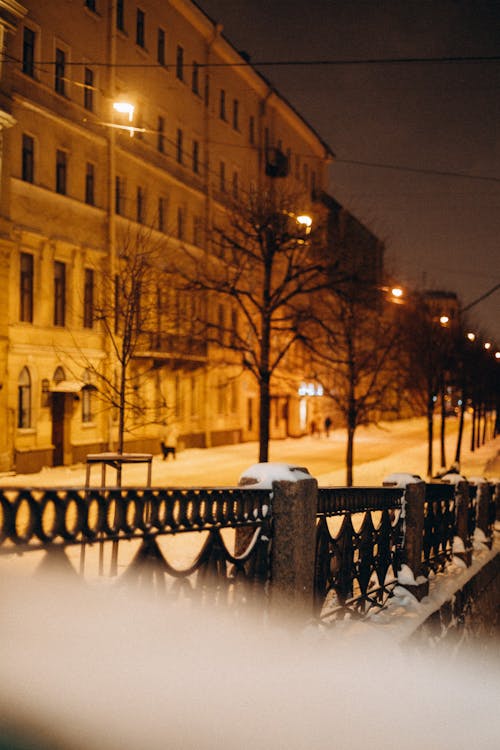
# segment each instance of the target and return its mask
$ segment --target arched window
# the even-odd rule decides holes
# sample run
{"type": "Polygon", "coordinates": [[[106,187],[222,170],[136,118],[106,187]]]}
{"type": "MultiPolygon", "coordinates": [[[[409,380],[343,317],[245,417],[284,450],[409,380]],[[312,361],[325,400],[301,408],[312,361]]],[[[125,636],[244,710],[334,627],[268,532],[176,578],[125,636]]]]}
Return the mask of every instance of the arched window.
{"type": "Polygon", "coordinates": [[[66,378],[64,370],[61,366],[58,366],[55,371],[53,376],[53,380],[55,384],[57,384],[65,380],[66,378]]]}
{"type": "Polygon", "coordinates": [[[18,428],[27,428],[31,427],[31,379],[29,371],[27,367],[24,367],[19,376],[18,385],[18,417],[17,424],[18,428]]]}
{"type": "Polygon", "coordinates": [[[83,381],[85,385],[82,389],[81,395],[82,413],[82,423],[90,423],[93,421],[92,402],[92,392],[94,388],[91,383],[91,373],[89,369],[83,371],[83,381]]]}

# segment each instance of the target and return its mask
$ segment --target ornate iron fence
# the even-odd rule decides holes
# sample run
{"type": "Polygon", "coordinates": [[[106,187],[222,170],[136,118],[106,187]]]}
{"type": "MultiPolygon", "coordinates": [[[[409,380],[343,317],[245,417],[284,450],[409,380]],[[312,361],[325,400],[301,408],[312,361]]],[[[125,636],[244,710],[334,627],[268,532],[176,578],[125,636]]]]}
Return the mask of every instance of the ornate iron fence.
{"type": "Polygon", "coordinates": [[[111,545],[110,575],[117,575],[119,543],[134,541],[138,543],[136,553],[129,556],[120,580],[165,585],[165,578],[169,578],[172,590],[213,596],[230,601],[239,589],[247,601],[252,591],[263,591],[270,575],[270,496],[268,491],[232,488],[202,489],[117,488],[107,489],[97,488],[79,489],[57,488],[1,488],[0,493],[0,554],[23,554],[27,552],[43,552],[42,567],[48,559],[57,559],[59,564],[68,569],[68,564],[84,578],[88,552],[98,548],[100,576],[104,573],[104,547],[111,545]],[[161,540],[168,536],[188,533],[202,533],[205,538],[194,559],[183,567],[170,560],[161,548],[161,540]],[[244,528],[253,532],[245,549],[236,554],[231,551],[222,534],[222,530],[244,528]],[[78,572],[66,553],[70,547],[80,547],[78,572]]]}
{"type": "Polygon", "coordinates": [[[396,576],[402,560],[403,528],[402,505],[404,490],[393,488],[319,488],[318,493],[315,581],[315,612],[325,621],[341,619],[347,614],[362,615],[374,606],[380,607],[385,603],[396,583],[396,576]]]}
{"type": "Polygon", "coordinates": [[[453,556],[453,542],[456,532],[456,518],[455,485],[434,483],[426,485],[425,490],[424,513],[424,528],[422,550],[422,560],[426,576],[431,571],[436,572],[443,570],[447,563],[453,556]]]}

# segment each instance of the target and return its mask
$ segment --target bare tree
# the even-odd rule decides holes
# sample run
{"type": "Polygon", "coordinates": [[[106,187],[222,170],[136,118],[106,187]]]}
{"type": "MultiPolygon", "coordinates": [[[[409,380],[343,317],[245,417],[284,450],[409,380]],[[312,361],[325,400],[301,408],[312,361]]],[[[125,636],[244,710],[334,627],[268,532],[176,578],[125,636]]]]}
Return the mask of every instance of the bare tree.
{"type": "Polygon", "coordinates": [[[143,425],[148,419],[146,413],[147,407],[139,395],[140,386],[152,369],[147,359],[137,360],[137,352],[152,350],[151,339],[158,330],[158,319],[160,312],[158,303],[162,282],[162,250],[165,242],[155,240],[153,230],[146,226],[123,225],[117,240],[116,264],[113,273],[101,276],[98,299],[94,302],[94,319],[103,331],[107,353],[103,367],[88,361],[87,366],[98,385],[98,397],[110,408],[116,411],[118,417],[117,438],[117,452],[123,454],[125,434],[139,419],[143,425]]]}
{"type": "Polygon", "coordinates": [[[354,447],[355,432],[359,426],[377,422],[382,416],[396,410],[397,398],[396,394],[397,384],[395,377],[397,353],[396,349],[400,336],[400,325],[394,309],[380,290],[357,279],[352,278],[324,294],[316,303],[314,311],[316,322],[312,330],[315,334],[308,338],[308,345],[313,355],[312,363],[314,378],[322,384],[324,393],[334,403],[336,412],[340,414],[347,431],[346,460],[346,482],[348,487],[353,485],[354,447]]]}
{"type": "Polygon", "coordinates": [[[427,476],[432,478],[433,470],[434,418],[437,400],[445,382],[445,374],[450,368],[454,339],[453,330],[442,324],[427,303],[424,295],[417,295],[408,304],[404,311],[405,349],[406,353],[407,377],[406,386],[418,407],[419,403],[427,419],[427,476]]]}
{"type": "Polygon", "coordinates": [[[296,341],[301,337],[301,322],[309,297],[325,287],[327,280],[325,259],[319,244],[320,230],[298,216],[301,200],[298,196],[273,191],[252,194],[227,211],[213,229],[209,251],[203,255],[186,246],[171,256],[169,264],[173,282],[186,291],[205,296],[210,311],[205,322],[206,335],[209,341],[224,343],[234,362],[237,357],[242,366],[254,376],[259,390],[259,461],[267,462],[269,453],[269,427],[272,380],[296,341]],[[219,300],[227,301],[234,315],[224,321],[215,314],[219,300]]]}

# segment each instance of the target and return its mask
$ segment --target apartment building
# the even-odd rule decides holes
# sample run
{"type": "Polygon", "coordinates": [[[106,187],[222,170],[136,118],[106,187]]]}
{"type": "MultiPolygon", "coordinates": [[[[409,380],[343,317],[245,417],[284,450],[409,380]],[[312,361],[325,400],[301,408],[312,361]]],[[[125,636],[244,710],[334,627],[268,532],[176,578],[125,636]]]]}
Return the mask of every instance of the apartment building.
{"type": "MultiPolygon", "coordinates": [[[[116,256],[122,234],[144,226],[155,242],[196,247],[211,255],[211,229],[228,202],[277,184],[302,197],[298,211],[311,211],[314,197],[325,189],[331,150],[301,116],[223,35],[223,29],[189,0],[23,0],[0,0],[0,40],[3,48],[0,85],[1,168],[0,227],[0,470],[35,471],[45,465],[69,464],[84,459],[87,453],[115,447],[117,423],[116,409],[104,408],[92,375],[95,368],[111,368],[112,354],[105,332],[94,315],[102,278],[116,270],[116,256]]],[[[167,310],[165,326],[138,359],[147,372],[137,397],[153,404],[154,417],[127,434],[126,449],[157,451],[165,422],[174,423],[183,446],[204,446],[257,438],[258,430],[257,388],[249,376],[214,364],[211,344],[201,341],[186,343],[181,323],[190,312],[177,309],[177,323],[167,310]]],[[[270,435],[299,434],[307,428],[307,402],[315,395],[299,366],[287,390],[274,397],[270,435]]]]}

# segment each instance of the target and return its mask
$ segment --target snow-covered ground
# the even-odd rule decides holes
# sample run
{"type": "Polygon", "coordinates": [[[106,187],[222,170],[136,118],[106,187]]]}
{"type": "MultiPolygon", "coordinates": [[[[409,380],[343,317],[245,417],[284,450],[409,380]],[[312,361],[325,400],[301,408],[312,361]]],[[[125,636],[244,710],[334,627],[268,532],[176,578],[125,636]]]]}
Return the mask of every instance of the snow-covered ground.
{"type": "MultiPolygon", "coordinates": [[[[395,472],[417,473],[424,478],[426,470],[426,424],[423,418],[384,423],[359,429],[356,434],[354,480],[357,486],[380,485],[386,475],[395,472]]],[[[152,482],[153,486],[234,486],[242,472],[258,460],[258,443],[250,442],[207,449],[189,449],[179,452],[176,460],[163,461],[158,455],[153,458],[152,482]]],[[[309,437],[272,441],[270,447],[270,460],[304,466],[324,486],[343,486],[345,482],[345,430],[337,429],[328,437],[309,437]]],[[[21,475],[5,474],[0,476],[0,484],[4,486],[83,486],[85,479],[85,466],[78,465],[71,467],[47,468],[36,474],[21,475]]],[[[461,470],[467,476],[484,475],[486,468],[500,453],[500,436],[474,452],[469,451],[469,426],[466,428],[463,444],[461,470]]],[[[124,468],[124,484],[140,486],[146,482],[146,467],[135,465],[124,468]]],[[[447,419],[446,457],[448,466],[453,462],[458,419],[447,419]]],[[[435,471],[439,471],[439,442],[436,437],[434,449],[435,471]]],[[[100,483],[100,470],[95,466],[91,478],[93,484],[100,483]]],[[[500,477],[500,461],[493,471],[500,477]]],[[[113,479],[113,471],[109,469],[109,478],[113,479]]],[[[493,473],[489,471],[489,478],[493,478],[493,473]]]]}
{"type": "MultiPolygon", "coordinates": [[[[473,651],[452,657],[451,653],[409,653],[400,646],[419,624],[499,550],[498,540],[492,552],[477,543],[472,568],[462,568],[458,562],[431,580],[430,595],[419,603],[402,587],[384,610],[363,623],[345,622],[330,628],[309,627],[302,631],[286,622],[243,619],[222,611],[188,609],[163,597],[153,599],[110,585],[83,587],[76,577],[69,583],[21,577],[12,559],[0,578],[0,746],[15,747],[6,737],[7,729],[35,738],[34,747],[59,747],[65,750],[127,750],[140,747],[187,750],[280,750],[326,750],[336,745],[346,750],[400,750],[432,750],[438,748],[496,750],[500,733],[500,716],[497,708],[500,659],[473,651]]],[[[425,467],[425,427],[422,419],[359,431],[358,455],[362,458],[355,473],[357,484],[380,484],[384,476],[394,471],[423,474],[425,467]]],[[[153,483],[157,485],[235,484],[241,472],[256,461],[256,444],[180,452],[177,462],[154,460],[153,483]]],[[[337,430],[330,438],[289,440],[272,443],[271,460],[308,466],[322,484],[343,485],[344,434],[337,430]]],[[[38,475],[2,477],[1,484],[50,485],[82,485],[84,467],[47,469],[38,475]]],[[[479,477],[496,460],[500,447],[498,438],[472,454],[464,450],[463,474],[479,477]]],[[[145,468],[135,466],[126,479],[131,484],[144,482],[145,468]]],[[[448,448],[451,455],[455,439],[450,434],[448,448]]]]}
{"type": "Polygon", "coordinates": [[[69,587],[58,581],[48,586],[32,580],[0,582],[0,745],[11,748],[21,747],[6,739],[6,726],[36,740],[29,748],[59,748],[66,750],[134,750],[138,748],[188,750],[328,750],[334,746],[347,750],[433,750],[439,748],[497,750],[500,731],[498,704],[499,659],[493,655],[486,661],[479,652],[462,653],[459,657],[437,652],[425,653],[402,650],[396,638],[380,635],[380,629],[342,630],[295,629],[282,622],[263,623],[210,610],[184,610],[164,600],[122,593],[117,588],[84,589],[75,582],[69,587]]]}

